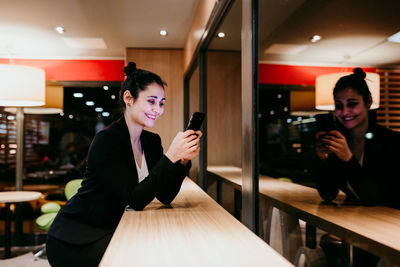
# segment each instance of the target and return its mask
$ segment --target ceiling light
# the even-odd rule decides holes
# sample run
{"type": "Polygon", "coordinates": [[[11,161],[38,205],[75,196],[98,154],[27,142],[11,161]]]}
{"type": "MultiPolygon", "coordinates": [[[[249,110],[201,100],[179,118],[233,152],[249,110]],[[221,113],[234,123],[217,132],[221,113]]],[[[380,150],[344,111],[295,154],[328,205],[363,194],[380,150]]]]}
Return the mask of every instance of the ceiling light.
{"type": "Polygon", "coordinates": [[[219,32],[218,35],[219,38],[224,38],[225,37],[225,33],[223,32],[219,32]]]}
{"type": "Polygon", "coordinates": [[[110,88],[106,85],[104,86],[103,87],[104,90],[108,90],[110,88]]]}
{"type": "Polygon", "coordinates": [[[73,96],[76,98],[82,98],[83,97],[83,93],[73,93],[73,96]]]}
{"type": "Polygon", "coordinates": [[[323,38],[319,35],[315,35],[311,38],[311,42],[312,42],[314,43],[319,41],[323,38]]]}
{"type": "Polygon", "coordinates": [[[71,113],[68,117],[71,119],[75,118],[74,117],[71,113]]]}
{"type": "Polygon", "coordinates": [[[163,36],[167,36],[168,34],[169,33],[165,30],[160,30],[160,35],[163,36]]]}
{"type": "Polygon", "coordinates": [[[389,37],[388,38],[389,41],[392,42],[400,43],[400,32],[397,32],[397,33],[389,37]]]}
{"type": "Polygon", "coordinates": [[[96,107],[95,110],[97,112],[103,112],[103,108],[101,107],[96,107]]]}
{"type": "Polygon", "coordinates": [[[94,106],[95,104],[95,102],[93,101],[86,101],[86,105],[89,106],[94,106]]]}
{"type": "Polygon", "coordinates": [[[115,99],[117,97],[115,95],[111,95],[111,99],[115,99]]]}
{"type": "Polygon", "coordinates": [[[110,115],[110,113],[108,112],[102,112],[102,116],[105,117],[109,117],[110,115]]]}
{"type": "Polygon", "coordinates": [[[61,26],[58,26],[54,29],[60,34],[64,34],[65,32],[65,28],[61,26]]]}

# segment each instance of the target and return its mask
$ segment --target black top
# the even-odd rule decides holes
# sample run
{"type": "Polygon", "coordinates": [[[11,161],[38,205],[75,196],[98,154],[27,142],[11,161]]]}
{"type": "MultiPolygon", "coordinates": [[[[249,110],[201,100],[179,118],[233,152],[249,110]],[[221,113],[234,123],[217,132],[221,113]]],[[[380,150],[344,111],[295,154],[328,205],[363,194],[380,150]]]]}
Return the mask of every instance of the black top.
{"type": "Polygon", "coordinates": [[[400,165],[400,133],[388,129],[380,125],[374,124],[368,129],[365,141],[363,162],[362,167],[354,156],[353,156],[349,162],[344,162],[337,158],[334,154],[330,154],[327,160],[320,163],[318,176],[317,187],[319,194],[324,200],[329,201],[335,199],[340,188],[347,196],[347,200],[359,202],[368,205],[384,205],[396,208],[400,208],[400,194],[398,193],[400,182],[400,175],[399,171],[400,165]]]}
{"type": "Polygon", "coordinates": [[[128,130],[124,117],[123,117],[96,135],[89,149],[86,170],[82,186],[74,196],[62,207],[51,226],[48,235],[72,244],[85,244],[97,240],[105,235],[114,232],[127,205],[136,210],[141,210],[156,197],[160,201],[165,204],[169,204],[179,192],[183,180],[187,174],[191,165],[190,161],[185,167],[178,162],[174,164],[163,154],[160,137],[156,134],[144,130],[140,138],[149,172],[149,174],[142,182],[138,183],[138,176],[128,130]]]}

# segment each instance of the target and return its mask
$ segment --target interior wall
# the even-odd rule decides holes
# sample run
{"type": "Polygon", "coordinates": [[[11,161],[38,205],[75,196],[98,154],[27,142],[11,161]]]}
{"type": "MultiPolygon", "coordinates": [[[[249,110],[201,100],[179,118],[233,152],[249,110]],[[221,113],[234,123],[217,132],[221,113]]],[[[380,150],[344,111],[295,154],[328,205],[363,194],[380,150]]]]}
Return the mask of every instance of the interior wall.
{"type": "Polygon", "coordinates": [[[231,165],[241,167],[241,158],[242,134],[241,129],[242,125],[241,120],[242,116],[241,103],[241,52],[208,51],[207,66],[207,131],[208,129],[207,149],[208,165],[231,165]]]}
{"type": "Polygon", "coordinates": [[[136,63],[138,68],[139,68],[151,71],[159,75],[167,84],[165,88],[166,101],[165,105],[164,114],[158,118],[155,127],[147,130],[158,133],[161,137],[164,150],[166,151],[178,131],[182,131],[184,118],[183,113],[184,94],[183,85],[183,50],[171,49],[144,49],[128,48],[126,51],[126,62],[132,61],[136,63]]]}

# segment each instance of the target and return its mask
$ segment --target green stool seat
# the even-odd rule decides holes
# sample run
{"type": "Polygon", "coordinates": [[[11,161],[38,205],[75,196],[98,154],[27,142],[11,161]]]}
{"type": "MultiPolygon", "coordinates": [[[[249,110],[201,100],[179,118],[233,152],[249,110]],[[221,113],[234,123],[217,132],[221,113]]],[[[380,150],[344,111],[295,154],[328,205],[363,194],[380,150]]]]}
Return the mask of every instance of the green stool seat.
{"type": "Polygon", "coordinates": [[[36,223],[41,230],[47,230],[51,227],[50,226],[54,220],[57,214],[57,212],[50,212],[52,213],[47,213],[43,214],[36,219],[36,223]]]}
{"type": "Polygon", "coordinates": [[[49,202],[45,204],[41,207],[41,212],[44,213],[50,213],[54,212],[56,213],[60,210],[61,206],[58,203],[54,202],[49,202]]]}
{"type": "Polygon", "coordinates": [[[65,195],[67,200],[69,200],[72,196],[76,194],[79,188],[81,187],[82,179],[75,179],[68,182],[65,187],[65,195]]]}
{"type": "MultiPolygon", "coordinates": [[[[58,203],[54,202],[48,202],[41,207],[41,211],[43,214],[36,219],[36,223],[40,230],[47,230],[49,229],[57,214],[61,207],[58,203]]],[[[68,200],[75,194],[76,194],[78,190],[81,185],[82,179],[76,179],[69,181],[66,185],[64,191],[67,200],[68,200]]]]}

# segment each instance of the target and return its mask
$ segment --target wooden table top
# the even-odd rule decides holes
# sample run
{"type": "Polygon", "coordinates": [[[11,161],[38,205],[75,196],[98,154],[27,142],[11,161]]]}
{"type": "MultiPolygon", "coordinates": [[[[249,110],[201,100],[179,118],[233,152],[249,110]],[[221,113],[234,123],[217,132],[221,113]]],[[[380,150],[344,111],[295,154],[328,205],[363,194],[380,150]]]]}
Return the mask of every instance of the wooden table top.
{"type": "MultiPolygon", "coordinates": [[[[382,206],[372,206],[346,205],[344,202],[344,195],[342,194],[331,204],[324,204],[316,189],[293,183],[284,182],[267,176],[260,175],[259,184],[259,188],[260,196],[272,201],[274,206],[311,224],[317,227],[342,238],[352,244],[367,250],[377,255],[388,259],[398,264],[400,263],[400,210],[382,206]]],[[[227,179],[232,183],[241,183],[241,168],[234,169],[224,166],[214,166],[207,170],[227,179]]]]}
{"type": "Polygon", "coordinates": [[[186,178],[178,195],[169,208],[155,200],[142,211],[126,211],[123,216],[99,266],[267,266],[293,266],[285,259],[246,227],[238,221],[220,206],[194,183],[190,179],[186,178]]]}
{"type": "Polygon", "coordinates": [[[31,191],[3,191],[5,192],[0,192],[0,203],[13,203],[29,201],[38,199],[43,195],[39,192],[31,191]]]}

